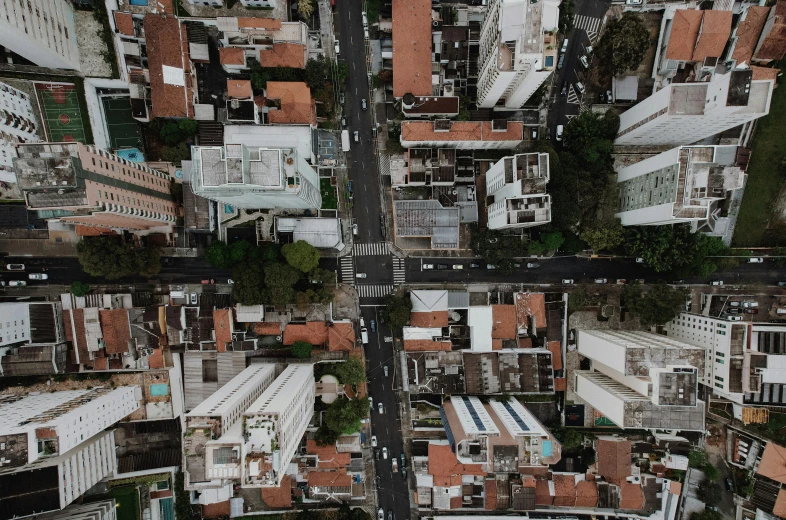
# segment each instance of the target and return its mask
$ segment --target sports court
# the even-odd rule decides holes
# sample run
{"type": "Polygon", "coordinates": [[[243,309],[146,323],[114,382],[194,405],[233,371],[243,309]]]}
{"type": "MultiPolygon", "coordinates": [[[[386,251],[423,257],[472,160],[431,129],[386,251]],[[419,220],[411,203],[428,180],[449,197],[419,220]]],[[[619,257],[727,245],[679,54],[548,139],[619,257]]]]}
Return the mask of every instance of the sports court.
{"type": "Polygon", "coordinates": [[[102,100],[106,124],[109,135],[110,147],[113,150],[124,148],[141,147],[141,138],[137,121],[132,116],[132,109],[128,97],[103,97],[102,100]]]}
{"type": "Polygon", "coordinates": [[[78,92],[73,84],[55,83],[42,83],[36,82],[35,86],[39,104],[50,141],[55,142],[86,142],[86,135],[82,115],[79,107],[78,92]]]}

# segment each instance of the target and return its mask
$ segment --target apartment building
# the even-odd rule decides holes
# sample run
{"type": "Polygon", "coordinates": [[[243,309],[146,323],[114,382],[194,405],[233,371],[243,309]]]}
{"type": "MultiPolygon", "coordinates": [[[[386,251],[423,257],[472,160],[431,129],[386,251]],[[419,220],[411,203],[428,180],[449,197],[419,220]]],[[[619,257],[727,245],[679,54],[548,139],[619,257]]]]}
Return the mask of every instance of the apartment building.
{"type": "Polygon", "coordinates": [[[487,208],[488,216],[488,228],[493,229],[508,229],[525,228],[549,223],[551,219],[551,202],[550,195],[546,194],[546,186],[549,181],[549,155],[545,153],[529,153],[510,156],[501,159],[486,172],[486,185],[487,195],[494,198],[487,208]]]}
{"type": "Polygon", "coordinates": [[[216,17],[216,27],[220,32],[222,45],[219,49],[219,61],[223,68],[231,73],[239,72],[248,68],[250,59],[258,61],[262,67],[286,67],[303,69],[309,57],[308,42],[308,26],[302,22],[290,22],[267,18],[237,17],[216,17]]]}
{"type": "Polygon", "coordinates": [[[524,125],[520,122],[503,120],[483,121],[454,121],[443,119],[439,119],[432,121],[402,121],[400,142],[405,148],[422,147],[469,149],[513,149],[524,140],[524,125]]]}
{"type": "Polygon", "coordinates": [[[0,376],[49,375],[65,372],[66,356],[68,348],[63,322],[62,305],[58,302],[5,302],[0,304],[0,368],[0,376]]]}
{"type": "Polygon", "coordinates": [[[59,69],[80,70],[80,61],[73,5],[65,0],[32,0],[28,2],[14,2],[9,0],[0,4],[0,45],[38,66],[59,69]]]}
{"type": "Polygon", "coordinates": [[[36,518],[41,520],[113,520],[117,519],[116,510],[118,506],[114,499],[99,501],[69,506],[63,510],[55,513],[50,513],[36,518]]]}
{"type": "Polygon", "coordinates": [[[619,211],[616,215],[624,226],[635,225],[654,225],[690,223],[694,230],[714,232],[719,223],[725,228],[728,219],[720,216],[720,207],[733,190],[743,190],[747,174],[737,165],[738,146],[681,146],[617,170],[620,199],[619,211]]]}
{"type": "Polygon", "coordinates": [[[39,141],[38,130],[29,95],[5,83],[0,83],[0,124],[0,181],[9,182],[17,182],[14,173],[13,158],[16,157],[16,144],[39,141]]]}
{"type": "Polygon", "coordinates": [[[14,161],[19,186],[30,210],[49,210],[60,221],[78,225],[104,227],[123,231],[146,230],[157,227],[168,227],[174,224],[178,215],[178,207],[170,193],[170,179],[168,175],[139,163],[134,163],[96,147],[75,143],[43,143],[18,145],[18,157],[14,161]]]}
{"type": "Polygon", "coordinates": [[[576,393],[597,411],[622,428],[691,430],[704,431],[705,403],[698,399],[698,385],[705,373],[705,349],[667,337],[641,331],[614,331],[580,330],[577,339],[579,353],[591,360],[593,370],[582,370],[574,372],[576,393]]]}
{"type": "Polygon", "coordinates": [[[270,386],[276,378],[275,364],[253,364],[241,372],[186,415],[186,425],[183,443],[185,484],[187,490],[219,489],[224,487],[231,481],[238,481],[242,478],[243,414],[270,386]]]}
{"type": "Polygon", "coordinates": [[[249,146],[238,144],[226,144],[222,146],[192,146],[192,189],[196,195],[244,209],[266,209],[281,208],[286,209],[317,210],[321,208],[321,199],[318,175],[301,154],[295,149],[249,146]]]}
{"type": "Polygon", "coordinates": [[[741,144],[748,140],[753,121],[768,114],[775,78],[758,79],[760,71],[747,68],[738,68],[720,73],[712,73],[687,83],[671,83],[620,115],[620,127],[615,140],[615,145],[681,145],[693,143],[743,124],[740,136],[741,144]]]}
{"type": "Polygon", "coordinates": [[[557,38],[557,27],[559,16],[559,0],[545,0],[537,3],[527,0],[491,0],[480,35],[479,74],[477,88],[478,107],[491,108],[497,106],[513,109],[521,108],[546,80],[556,68],[558,51],[557,38]]]}
{"type": "Polygon", "coordinates": [[[243,448],[243,476],[241,487],[276,487],[280,485],[285,472],[297,449],[314,412],[315,396],[314,370],[311,364],[289,365],[250,407],[243,414],[243,433],[245,440],[243,448]]]}
{"type": "Polygon", "coordinates": [[[432,6],[430,0],[412,0],[405,2],[393,2],[392,6],[393,78],[393,97],[400,98],[408,94],[414,96],[429,96],[433,94],[432,89],[432,6]]]}

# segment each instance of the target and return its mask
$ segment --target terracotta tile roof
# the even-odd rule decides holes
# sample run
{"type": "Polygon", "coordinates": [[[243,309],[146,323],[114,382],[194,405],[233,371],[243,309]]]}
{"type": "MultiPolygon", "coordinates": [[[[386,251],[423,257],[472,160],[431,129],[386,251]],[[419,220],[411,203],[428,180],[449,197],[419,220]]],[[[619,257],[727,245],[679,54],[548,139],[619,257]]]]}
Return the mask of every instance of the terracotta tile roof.
{"type": "Polygon", "coordinates": [[[531,319],[533,320],[536,328],[545,330],[546,325],[545,296],[543,293],[516,293],[515,300],[517,327],[531,327],[531,319]]]}
{"type": "Polygon", "coordinates": [[[163,349],[157,348],[153,350],[153,354],[148,357],[148,361],[150,369],[158,369],[166,367],[165,359],[163,353],[163,349]]]}
{"type": "Polygon", "coordinates": [[[613,482],[618,483],[622,481],[627,477],[631,475],[631,442],[624,439],[598,439],[597,446],[598,473],[607,480],[613,482]]]}
{"type": "Polygon", "coordinates": [[[417,340],[404,340],[404,351],[449,351],[453,348],[451,342],[447,341],[417,340]]]}
{"type": "Polygon", "coordinates": [[[760,60],[778,60],[782,59],[786,50],[786,2],[780,0],[776,2],[770,15],[773,22],[762,36],[757,49],[754,54],[754,58],[760,60]]]}
{"type": "Polygon", "coordinates": [[[259,54],[260,58],[260,64],[264,67],[278,67],[305,68],[305,48],[302,44],[288,43],[274,43],[271,49],[262,49],[259,54]]]}
{"type": "Polygon", "coordinates": [[[639,510],[643,509],[645,503],[643,490],[640,484],[636,484],[627,482],[623,482],[620,486],[621,495],[620,504],[620,509],[635,510],[639,510]]]}
{"type": "Polygon", "coordinates": [[[114,15],[115,23],[117,30],[120,34],[128,36],[135,36],[133,18],[131,14],[122,12],[114,11],[114,15]]]}
{"type": "Polygon", "coordinates": [[[123,364],[121,360],[112,358],[110,359],[109,360],[109,364],[108,369],[111,370],[118,370],[123,369],[123,364]]]}
{"type": "Polygon", "coordinates": [[[230,501],[226,499],[226,501],[214,503],[212,504],[202,505],[202,518],[216,518],[227,517],[231,514],[230,505],[230,501]]]}
{"type": "Polygon", "coordinates": [[[338,453],[335,444],[331,446],[320,446],[313,440],[307,440],[307,453],[313,455],[317,455],[319,461],[318,466],[321,469],[328,468],[337,468],[349,466],[351,459],[351,453],[338,453]]]}
{"type": "Polygon", "coordinates": [[[786,517],[786,489],[781,488],[778,494],[774,506],[773,511],[773,515],[783,518],[786,517]]]}
{"type": "Polygon", "coordinates": [[[435,328],[448,327],[448,311],[434,311],[432,312],[412,312],[410,315],[410,324],[412,327],[435,328]]]}
{"type": "Polygon", "coordinates": [[[324,322],[309,322],[305,324],[288,324],[284,330],[283,341],[283,345],[291,345],[297,341],[304,341],[316,346],[324,345],[328,339],[328,328],[324,322]]]}
{"type": "Polygon", "coordinates": [[[754,80],[772,80],[777,82],[777,77],[780,71],[780,70],[775,68],[755,66],[750,66],[753,73],[752,78],[754,80]]]}
{"type": "Polygon", "coordinates": [[[495,479],[487,479],[484,481],[485,499],[485,510],[496,510],[498,502],[497,497],[497,483],[495,479]]]}
{"type": "Polygon", "coordinates": [[[221,47],[219,50],[219,60],[220,64],[225,65],[244,66],[246,65],[244,48],[236,47],[221,47]]]}
{"type": "Polygon", "coordinates": [[[594,507],[597,505],[598,497],[598,493],[597,486],[595,482],[588,481],[580,481],[576,486],[576,498],[575,507],[594,507]]]}
{"type": "Polygon", "coordinates": [[[331,471],[312,471],[308,473],[307,480],[309,487],[351,487],[351,476],[346,473],[346,469],[331,471]]]}
{"type": "Polygon", "coordinates": [[[428,473],[433,476],[433,481],[435,486],[446,487],[462,485],[462,475],[466,475],[485,476],[487,474],[482,469],[481,464],[461,464],[456,457],[449,445],[428,444],[428,473]]]}
{"type": "Polygon", "coordinates": [[[109,358],[103,357],[96,357],[93,364],[94,370],[108,370],[109,366],[109,358]]]}
{"type": "Polygon", "coordinates": [[[228,97],[233,98],[250,99],[253,95],[252,85],[250,80],[242,80],[229,78],[231,79],[227,79],[227,93],[228,97]]]}
{"type": "Polygon", "coordinates": [[[129,352],[129,341],[131,338],[130,327],[127,309],[113,309],[111,310],[99,310],[99,320],[101,325],[103,338],[107,354],[121,354],[129,352]]]}
{"type": "Polygon", "coordinates": [[[758,474],[779,482],[786,484],[786,448],[769,441],[765,448],[758,470],[758,474]]]}
{"type": "Polygon", "coordinates": [[[535,501],[536,505],[552,505],[554,501],[554,497],[551,494],[549,486],[549,480],[541,480],[536,480],[536,496],[535,501]]]}
{"type": "Polygon", "coordinates": [[[155,499],[165,498],[173,496],[173,494],[172,490],[168,489],[167,490],[155,491],[151,491],[150,494],[150,498],[155,499]]]}
{"type": "Polygon", "coordinates": [[[698,10],[681,10],[676,10],[672,23],[666,54],[666,59],[681,61],[690,61],[692,58],[702,20],[702,11],[698,10]]]}
{"type": "Polygon", "coordinates": [[[492,350],[502,350],[503,348],[503,340],[501,339],[492,339],[492,350]]]}
{"type": "Polygon", "coordinates": [[[434,131],[434,121],[403,121],[402,126],[401,140],[413,142],[424,141],[479,141],[483,142],[494,141],[521,141],[523,137],[523,123],[511,121],[507,123],[507,131],[492,131],[492,122],[453,121],[449,131],[434,131]]]}
{"type": "Polygon", "coordinates": [[[78,361],[83,364],[90,362],[90,353],[87,344],[86,330],[84,320],[84,309],[74,309],[72,310],[63,310],[63,313],[66,331],[66,339],[72,342],[78,355],[78,361]],[[73,329],[75,329],[75,339],[71,325],[71,318],[73,315],[73,329]]]}
{"type": "Polygon", "coordinates": [[[669,485],[669,492],[673,494],[680,495],[681,493],[682,488],[682,484],[679,482],[675,481],[671,481],[669,485]]]}
{"type": "Polygon", "coordinates": [[[722,54],[731,33],[731,24],[733,15],[731,11],[711,10],[704,10],[702,25],[697,44],[692,57],[693,61],[702,61],[708,57],[714,57],[719,58],[722,54]]]}
{"type": "Polygon", "coordinates": [[[552,354],[552,364],[554,370],[562,370],[563,366],[561,347],[561,341],[548,341],[547,344],[548,349],[552,354]]]}
{"type": "Polygon", "coordinates": [[[278,487],[266,488],[262,488],[261,493],[262,499],[268,507],[276,509],[288,508],[292,506],[291,479],[287,474],[282,479],[281,483],[278,487]]]}
{"type": "Polygon", "coordinates": [[[738,64],[745,63],[750,64],[753,54],[770,11],[770,7],[758,6],[750,6],[746,12],[745,19],[739,23],[736,32],[737,38],[733,52],[732,57],[738,64]]]}
{"type": "Polygon", "coordinates": [[[193,94],[191,90],[190,62],[188,54],[188,42],[185,34],[186,28],[174,17],[149,14],[144,17],[144,28],[146,39],[152,105],[151,117],[193,117],[193,94]],[[164,70],[168,70],[166,82],[164,70]]]}
{"type": "Polygon", "coordinates": [[[448,507],[452,510],[457,509],[461,509],[462,507],[463,501],[462,497],[451,497],[450,500],[450,507],[448,507]]]}
{"type": "Polygon", "coordinates": [[[432,8],[431,0],[393,0],[392,5],[393,76],[393,97],[401,97],[408,93],[418,96],[428,96],[432,94],[432,71],[431,67],[432,53],[432,8]]]}
{"type": "Polygon", "coordinates": [[[310,88],[303,82],[267,82],[266,99],[280,100],[280,110],[270,111],[267,118],[271,124],[306,124],[315,125],[317,121],[315,102],[311,96],[310,88]]]}
{"type": "Polygon", "coordinates": [[[351,323],[342,323],[338,322],[328,328],[328,345],[329,351],[351,351],[354,349],[356,340],[354,328],[351,323]]]}
{"type": "Polygon", "coordinates": [[[93,226],[76,225],[75,228],[76,235],[81,237],[88,236],[116,235],[117,233],[113,230],[108,228],[93,226]]]}
{"type": "Polygon", "coordinates": [[[554,474],[553,479],[555,491],[555,495],[553,505],[557,506],[574,507],[576,500],[576,495],[575,476],[572,474],[554,474]]]}
{"type": "Polygon", "coordinates": [[[260,29],[276,31],[281,29],[281,20],[273,18],[249,17],[238,17],[237,20],[238,27],[241,29],[260,29]]]}
{"type": "Polygon", "coordinates": [[[532,338],[528,337],[518,338],[518,347],[521,348],[532,348],[533,345],[532,338]]]}
{"type": "Polygon", "coordinates": [[[254,330],[257,335],[281,335],[281,322],[261,322],[254,325],[254,330]]]}
{"type": "Polygon", "coordinates": [[[562,377],[563,378],[554,378],[554,387],[555,391],[566,391],[567,387],[566,378],[562,377]]]}
{"type": "Polygon", "coordinates": [[[226,345],[232,342],[232,334],[233,330],[232,317],[229,309],[217,309],[213,311],[213,317],[215,336],[216,348],[217,352],[226,352],[226,345]]]}
{"type": "Polygon", "coordinates": [[[492,333],[491,335],[493,339],[515,339],[517,335],[516,318],[516,309],[515,305],[492,305],[492,333]]]}

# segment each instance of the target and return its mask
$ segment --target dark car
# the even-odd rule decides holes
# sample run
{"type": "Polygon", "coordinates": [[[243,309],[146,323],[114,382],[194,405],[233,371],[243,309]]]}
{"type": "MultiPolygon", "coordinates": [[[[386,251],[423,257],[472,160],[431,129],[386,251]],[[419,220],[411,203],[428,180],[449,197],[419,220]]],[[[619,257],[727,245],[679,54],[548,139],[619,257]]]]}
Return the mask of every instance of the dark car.
{"type": "Polygon", "coordinates": [[[727,489],[730,491],[734,491],[734,487],[733,482],[731,479],[732,478],[726,478],[725,482],[726,484],[727,489]]]}
{"type": "Polygon", "coordinates": [[[371,319],[370,322],[370,326],[371,332],[376,332],[376,324],[375,320],[371,319]]]}
{"type": "Polygon", "coordinates": [[[758,309],[754,308],[746,308],[745,310],[744,308],[744,312],[748,314],[758,314],[758,309]]]}
{"type": "Polygon", "coordinates": [[[379,449],[375,449],[374,452],[375,452],[375,456],[376,460],[380,460],[380,451],[379,449]]]}
{"type": "Polygon", "coordinates": [[[349,193],[353,193],[353,183],[352,181],[348,181],[347,185],[347,189],[349,193]]]}
{"type": "Polygon", "coordinates": [[[470,268],[477,269],[482,267],[481,264],[475,263],[471,263],[470,266],[470,268]]]}
{"type": "Polygon", "coordinates": [[[449,265],[447,264],[437,264],[437,269],[440,270],[444,270],[449,269],[449,265]]]}

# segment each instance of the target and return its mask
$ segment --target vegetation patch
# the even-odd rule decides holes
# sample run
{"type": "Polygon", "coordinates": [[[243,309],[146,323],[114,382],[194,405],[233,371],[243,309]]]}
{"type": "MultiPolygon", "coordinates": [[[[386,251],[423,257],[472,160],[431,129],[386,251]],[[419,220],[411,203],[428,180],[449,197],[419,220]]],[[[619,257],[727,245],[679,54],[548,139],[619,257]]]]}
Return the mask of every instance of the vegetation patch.
{"type": "Polygon", "coordinates": [[[331,183],[331,178],[320,178],[320,189],[322,201],[322,209],[337,209],[338,201],[335,187],[331,183]]]}

